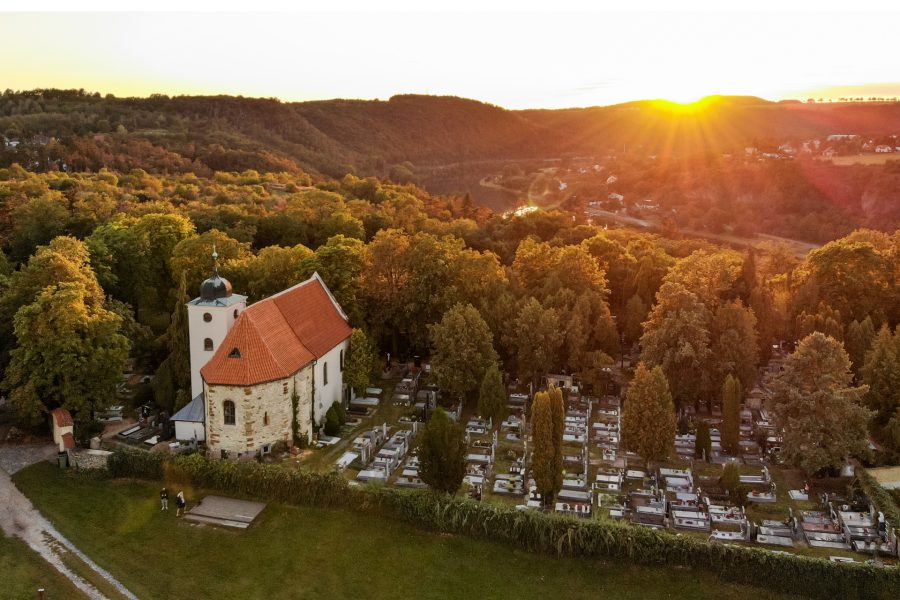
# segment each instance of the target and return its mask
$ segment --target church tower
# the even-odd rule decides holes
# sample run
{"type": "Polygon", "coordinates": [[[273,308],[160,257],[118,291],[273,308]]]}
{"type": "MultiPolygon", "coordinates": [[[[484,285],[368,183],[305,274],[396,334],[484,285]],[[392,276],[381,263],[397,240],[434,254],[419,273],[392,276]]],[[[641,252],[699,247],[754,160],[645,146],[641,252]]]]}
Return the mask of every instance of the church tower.
{"type": "Polygon", "coordinates": [[[211,359],[239,315],[246,307],[247,296],[232,293],[232,287],[229,281],[218,275],[218,255],[214,246],[212,255],[213,261],[213,275],[201,284],[199,297],[187,303],[190,350],[191,382],[191,397],[195,398],[203,392],[203,382],[199,370],[211,359]]]}

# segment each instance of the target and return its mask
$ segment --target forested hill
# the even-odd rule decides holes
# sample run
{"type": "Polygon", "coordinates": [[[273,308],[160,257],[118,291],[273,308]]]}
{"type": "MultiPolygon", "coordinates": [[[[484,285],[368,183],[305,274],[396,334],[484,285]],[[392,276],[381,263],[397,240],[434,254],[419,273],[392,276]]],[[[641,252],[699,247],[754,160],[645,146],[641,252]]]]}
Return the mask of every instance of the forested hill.
{"type": "Polygon", "coordinates": [[[305,170],[335,176],[350,172],[385,175],[407,162],[417,166],[469,161],[593,155],[626,146],[656,154],[671,151],[679,154],[737,150],[745,146],[789,139],[801,140],[836,133],[852,133],[875,137],[900,132],[900,104],[821,104],[773,103],[753,97],[713,97],[704,102],[700,111],[687,111],[671,103],[646,101],[584,109],[512,111],[459,97],[396,96],[387,101],[338,100],[298,103],[228,96],[121,98],[77,91],[37,90],[5,93],[0,98],[0,132],[8,139],[0,159],[0,165],[18,162],[35,169],[96,170],[105,166],[121,170],[139,167],[152,172],[174,172],[255,169],[261,171],[305,170]]]}

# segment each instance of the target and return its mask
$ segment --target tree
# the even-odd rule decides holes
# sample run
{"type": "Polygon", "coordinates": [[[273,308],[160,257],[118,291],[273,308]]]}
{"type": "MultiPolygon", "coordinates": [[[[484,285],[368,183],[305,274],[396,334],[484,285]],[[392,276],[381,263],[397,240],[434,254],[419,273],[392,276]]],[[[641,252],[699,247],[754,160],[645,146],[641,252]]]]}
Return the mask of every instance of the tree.
{"type": "Polygon", "coordinates": [[[711,441],[710,428],[708,422],[704,421],[700,421],[697,426],[695,445],[695,457],[709,461],[711,452],[711,441]]]}
{"type": "Polygon", "coordinates": [[[478,404],[478,411],[481,416],[490,418],[495,429],[499,428],[500,423],[504,417],[506,409],[506,393],[504,388],[500,371],[496,364],[492,364],[487,370],[483,379],[480,390],[478,404]]]}
{"type": "Polygon", "coordinates": [[[840,342],[817,331],[802,339],[796,351],[787,358],[782,371],[773,384],[773,407],[779,428],[783,430],[782,454],[787,462],[803,469],[808,473],[815,473],[825,469],[836,470],[849,455],[865,456],[867,452],[867,423],[872,413],[860,404],[867,387],[851,387],[850,361],[840,342]]]}
{"type": "Polygon", "coordinates": [[[876,334],[874,325],[870,316],[868,316],[861,322],[854,319],[847,327],[844,338],[845,348],[851,360],[853,372],[858,376],[860,376],[866,359],[866,355],[872,344],[876,334]]]}
{"type": "Polygon", "coordinates": [[[212,255],[214,248],[220,265],[232,260],[242,260],[250,255],[249,244],[237,241],[226,234],[216,229],[212,229],[199,235],[188,237],[177,243],[172,249],[171,262],[171,269],[174,283],[178,285],[183,275],[190,289],[195,290],[199,289],[201,283],[212,274],[213,266],[212,255]]]}
{"type": "Polygon", "coordinates": [[[883,425],[892,418],[900,407],[900,326],[892,333],[885,324],[879,331],[872,344],[871,350],[867,353],[865,363],[862,369],[862,380],[869,387],[864,397],[867,406],[875,412],[875,422],[879,425],[883,425]]]}
{"type": "Polygon", "coordinates": [[[2,386],[10,392],[10,399],[23,423],[32,426],[39,424],[47,411],[60,406],[69,409],[81,424],[92,422],[92,411],[105,409],[116,401],[116,386],[129,352],[129,340],[120,333],[121,318],[102,307],[102,301],[97,301],[81,282],[68,282],[45,288],[32,303],[21,308],[14,318],[14,330],[18,344],[11,354],[11,362],[2,386]]]}
{"type": "Polygon", "coordinates": [[[626,342],[630,345],[635,343],[640,339],[643,329],[643,323],[646,319],[648,310],[646,305],[638,294],[634,294],[628,301],[625,308],[625,314],[623,328],[623,332],[626,342]]]}
{"type": "Polygon", "coordinates": [[[551,506],[555,496],[561,488],[562,478],[562,456],[560,450],[562,441],[561,431],[557,437],[558,430],[554,416],[554,403],[549,392],[538,392],[534,397],[532,407],[531,428],[533,447],[531,459],[532,473],[538,491],[545,506],[551,506]]]}
{"type": "Polygon", "coordinates": [[[459,489],[465,474],[465,466],[466,446],[462,427],[452,421],[443,409],[438,407],[432,415],[423,430],[418,449],[420,464],[419,473],[422,480],[434,490],[453,494],[459,489]]]}
{"type": "Polygon", "coordinates": [[[759,360],[759,349],[756,328],[757,319],[751,309],[745,308],[740,299],[720,304],[713,317],[711,327],[711,359],[713,363],[713,375],[715,379],[711,383],[712,388],[716,390],[720,389],[728,375],[732,374],[738,378],[743,387],[748,389],[755,385],[759,360]]]}
{"type": "Polygon", "coordinates": [[[429,327],[433,352],[432,357],[432,370],[439,385],[451,394],[462,397],[477,389],[489,368],[496,363],[497,357],[492,344],[492,336],[490,330],[478,311],[471,305],[457,304],[448,311],[438,324],[429,327]]]}
{"type": "Polygon", "coordinates": [[[358,393],[363,392],[369,385],[372,375],[376,370],[378,361],[374,347],[363,329],[354,328],[350,340],[348,354],[345,359],[344,372],[344,380],[351,389],[358,393]]]}
{"type": "Polygon", "coordinates": [[[519,377],[536,385],[542,376],[547,374],[556,363],[563,336],[556,311],[552,309],[546,309],[534,298],[529,298],[521,308],[513,326],[510,337],[516,350],[515,360],[519,377]]]}
{"type": "Polygon", "coordinates": [[[676,427],[676,422],[673,401],[664,372],[660,366],[649,368],[642,362],[638,366],[633,380],[628,388],[623,415],[622,429],[625,444],[628,449],[637,453],[647,462],[665,460],[673,446],[676,427]]]}
{"type": "Polygon", "coordinates": [[[723,487],[729,494],[731,502],[739,506],[743,506],[745,498],[740,480],[740,466],[734,462],[729,462],[723,466],[723,471],[720,481],[723,487]]]}
{"type": "Polygon", "coordinates": [[[666,282],[657,293],[657,303],[652,310],[645,325],[645,331],[641,339],[642,350],[641,359],[649,366],[660,366],[667,377],[674,399],[680,406],[689,402],[698,402],[701,395],[708,390],[710,378],[709,313],[697,296],[678,283],[666,282]]]}
{"type": "Polygon", "coordinates": [[[739,451],[740,419],[740,410],[742,398],[742,390],[740,380],[729,374],[723,385],[723,403],[721,437],[722,448],[735,456],[739,451]]]}
{"type": "Polygon", "coordinates": [[[154,380],[154,391],[157,404],[169,410],[178,410],[190,401],[191,385],[190,356],[188,318],[186,304],[190,299],[187,294],[185,273],[181,273],[169,326],[164,337],[169,353],[157,370],[154,380]]]}

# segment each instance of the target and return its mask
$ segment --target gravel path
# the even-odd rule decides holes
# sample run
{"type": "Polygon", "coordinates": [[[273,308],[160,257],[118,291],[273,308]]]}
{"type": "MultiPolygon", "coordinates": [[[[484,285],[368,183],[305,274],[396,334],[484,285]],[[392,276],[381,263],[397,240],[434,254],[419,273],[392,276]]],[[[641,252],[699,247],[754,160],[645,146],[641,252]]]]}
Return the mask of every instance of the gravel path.
{"type": "Polygon", "coordinates": [[[63,536],[35,509],[31,503],[12,483],[10,475],[27,466],[56,456],[55,446],[0,446],[0,527],[7,535],[21,538],[34,550],[85,593],[91,600],[101,600],[107,598],[91,584],[70,570],[61,560],[59,552],[60,547],[75,555],[125,597],[134,600],[138,599],[109,573],[100,567],[80,551],[68,540],[63,536]]]}

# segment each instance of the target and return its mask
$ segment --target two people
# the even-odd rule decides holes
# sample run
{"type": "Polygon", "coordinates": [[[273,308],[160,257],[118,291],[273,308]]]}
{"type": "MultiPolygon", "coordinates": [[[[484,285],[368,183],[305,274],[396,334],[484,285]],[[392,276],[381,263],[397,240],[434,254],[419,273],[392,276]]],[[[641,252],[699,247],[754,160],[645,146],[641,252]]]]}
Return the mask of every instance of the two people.
{"type": "MultiPolygon", "coordinates": [[[[179,491],[175,500],[177,510],[176,515],[177,517],[181,517],[186,507],[186,502],[183,491],[179,491]]],[[[163,487],[160,492],[161,510],[168,510],[168,492],[167,488],[163,487]]]]}

